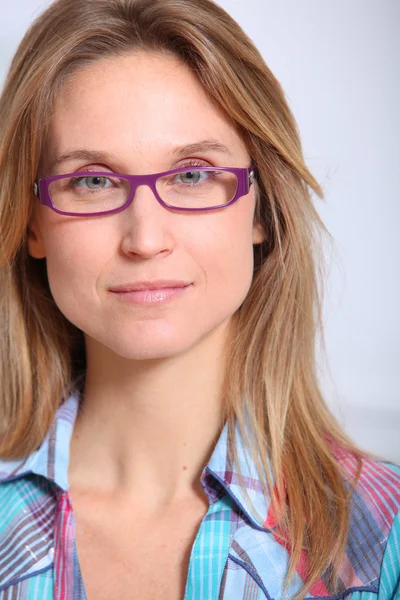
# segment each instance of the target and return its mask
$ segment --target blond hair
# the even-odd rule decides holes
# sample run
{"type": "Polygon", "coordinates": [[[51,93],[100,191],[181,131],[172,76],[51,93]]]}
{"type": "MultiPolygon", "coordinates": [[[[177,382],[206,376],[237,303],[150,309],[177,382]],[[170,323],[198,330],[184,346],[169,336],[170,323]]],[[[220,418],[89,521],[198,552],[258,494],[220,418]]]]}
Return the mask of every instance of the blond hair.
{"type": "Polygon", "coordinates": [[[224,10],[208,0],[58,0],[40,16],[25,35],[11,64],[0,103],[0,289],[0,379],[2,383],[0,455],[14,459],[32,452],[43,440],[61,401],[70,393],[79,369],[84,368],[83,336],[61,313],[51,297],[44,262],[32,259],[27,253],[26,234],[34,199],[31,194],[51,118],[54,97],[69,74],[100,58],[140,50],[174,53],[192,69],[210,97],[233,120],[258,171],[255,219],[263,225],[267,240],[255,248],[254,276],[250,291],[237,315],[235,337],[230,346],[224,397],[225,415],[229,425],[229,448],[234,462],[238,463],[233,429],[236,418],[249,446],[266,492],[270,493],[278,531],[291,553],[286,583],[292,579],[302,551],[307,551],[309,568],[299,600],[323,572],[332,572],[332,586],[346,543],[349,519],[349,486],[335,456],[335,445],[348,450],[360,460],[360,454],[341,430],[325,404],[317,382],[315,351],[318,332],[323,340],[321,319],[322,289],[319,284],[322,265],[321,237],[328,234],[313,205],[311,191],[322,197],[322,190],[305,165],[297,128],[280,85],[248,37],[224,10]]]}

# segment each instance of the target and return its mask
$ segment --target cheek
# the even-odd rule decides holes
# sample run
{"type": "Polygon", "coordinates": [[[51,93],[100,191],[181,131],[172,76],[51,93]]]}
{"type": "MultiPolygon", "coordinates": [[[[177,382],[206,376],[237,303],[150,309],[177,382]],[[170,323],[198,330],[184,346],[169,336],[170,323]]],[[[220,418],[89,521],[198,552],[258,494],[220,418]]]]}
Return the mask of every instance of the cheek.
{"type": "Polygon", "coordinates": [[[55,302],[65,317],[80,328],[86,312],[90,312],[98,301],[96,284],[99,274],[108,258],[105,254],[108,247],[107,243],[100,243],[98,236],[90,235],[90,229],[82,222],[69,228],[65,225],[53,228],[50,235],[45,238],[47,270],[50,288],[55,302]]]}
{"type": "Polygon", "coordinates": [[[225,245],[225,251],[217,257],[210,257],[215,270],[214,272],[217,279],[221,301],[226,303],[228,307],[233,303],[233,308],[238,308],[244,300],[249,290],[251,284],[253,273],[253,255],[252,246],[247,239],[239,239],[233,240],[228,240],[228,244],[225,245]]]}
{"type": "Polygon", "coordinates": [[[238,204],[237,208],[233,205],[228,212],[221,213],[221,218],[212,223],[208,231],[203,231],[191,245],[192,255],[196,257],[196,262],[202,267],[205,284],[205,292],[213,304],[226,305],[227,309],[237,308],[241,305],[248,292],[252,281],[253,271],[252,218],[248,210],[238,204]]]}

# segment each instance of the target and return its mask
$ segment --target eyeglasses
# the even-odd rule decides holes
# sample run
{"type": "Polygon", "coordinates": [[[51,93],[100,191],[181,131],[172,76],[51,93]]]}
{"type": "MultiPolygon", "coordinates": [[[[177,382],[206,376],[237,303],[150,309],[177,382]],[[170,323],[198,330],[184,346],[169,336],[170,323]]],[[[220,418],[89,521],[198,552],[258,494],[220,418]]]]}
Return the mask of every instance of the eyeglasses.
{"type": "Polygon", "coordinates": [[[86,171],[41,178],[35,181],[33,188],[34,193],[42,204],[61,214],[81,217],[96,216],[115,213],[126,209],[131,203],[137,188],[141,185],[146,185],[151,188],[158,202],[165,208],[180,211],[205,211],[226,208],[248,193],[252,184],[255,180],[255,165],[245,168],[191,166],[159,173],[144,175],[126,175],[97,171],[86,171]]]}

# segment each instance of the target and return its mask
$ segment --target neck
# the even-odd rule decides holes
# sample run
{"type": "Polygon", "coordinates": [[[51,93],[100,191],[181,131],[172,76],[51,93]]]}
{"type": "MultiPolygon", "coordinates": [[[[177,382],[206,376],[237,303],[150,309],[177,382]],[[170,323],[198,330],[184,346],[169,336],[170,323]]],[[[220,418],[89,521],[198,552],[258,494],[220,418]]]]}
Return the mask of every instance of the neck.
{"type": "Polygon", "coordinates": [[[82,409],[78,415],[71,444],[70,484],[81,489],[115,495],[126,495],[155,509],[201,493],[200,475],[211,455],[223,426],[223,392],[225,365],[226,329],[216,332],[185,354],[162,360],[131,361],[115,355],[92,340],[87,340],[87,372],[82,409]]]}

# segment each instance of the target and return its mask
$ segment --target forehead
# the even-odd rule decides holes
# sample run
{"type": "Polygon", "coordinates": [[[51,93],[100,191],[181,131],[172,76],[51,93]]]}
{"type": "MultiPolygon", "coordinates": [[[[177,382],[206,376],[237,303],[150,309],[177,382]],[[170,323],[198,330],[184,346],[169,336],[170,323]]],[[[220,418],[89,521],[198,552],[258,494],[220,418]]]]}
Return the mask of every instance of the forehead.
{"type": "Polygon", "coordinates": [[[46,152],[52,155],[79,148],[105,151],[118,154],[133,153],[136,158],[158,160],[174,147],[192,143],[198,140],[211,138],[219,140],[228,146],[238,165],[248,158],[247,150],[233,122],[226,113],[211,100],[191,70],[175,56],[143,52],[99,60],[77,71],[69,78],[60,91],[55,103],[46,152]]]}

